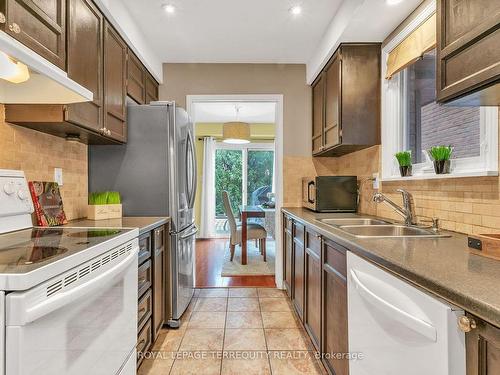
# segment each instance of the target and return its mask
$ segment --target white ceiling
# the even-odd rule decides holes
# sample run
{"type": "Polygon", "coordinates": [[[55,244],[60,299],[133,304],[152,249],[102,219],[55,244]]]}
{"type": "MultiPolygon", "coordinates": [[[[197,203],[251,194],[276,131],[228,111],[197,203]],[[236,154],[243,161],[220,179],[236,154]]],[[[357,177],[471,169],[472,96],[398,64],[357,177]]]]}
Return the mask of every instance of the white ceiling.
{"type": "Polygon", "coordinates": [[[165,62],[200,62],[293,63],[307,63],[317,46],[342,0],[170,0],[150,0],[146,1],[122,0],[129,12],[139,25],[146,39],[160,59],[165,62]],[[176,14],[168,14],[160,7],[166,3],[176,5],[176,14]],[[290,15],[289,8],[298,4],[302,6],[303,12],[298,16],[290,15]]]}
{"type": "Polygon", "coordinates": [[[222,123],[237,120],[235,107],[239,106],[239,116],[238,120],[250,123],[275,123],[275,103],[237,102],[207,102],[203,103],[194,103],[194,122],[199,123],[222,123]]]}

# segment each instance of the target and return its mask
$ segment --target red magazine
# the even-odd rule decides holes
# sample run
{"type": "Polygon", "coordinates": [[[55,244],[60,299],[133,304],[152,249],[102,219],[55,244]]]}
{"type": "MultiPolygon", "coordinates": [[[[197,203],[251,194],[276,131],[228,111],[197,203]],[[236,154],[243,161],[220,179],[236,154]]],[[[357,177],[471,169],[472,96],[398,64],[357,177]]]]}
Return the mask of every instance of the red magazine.
{"type": "Polygon", "coordinates": [[[29,181],[29,187],[33,202],[38,226],[49,226],[49,227],[61,225],[67,223],[67,219],[63,207],[63,203],[58,184],[55,182],[47,182],[29,181]]]}

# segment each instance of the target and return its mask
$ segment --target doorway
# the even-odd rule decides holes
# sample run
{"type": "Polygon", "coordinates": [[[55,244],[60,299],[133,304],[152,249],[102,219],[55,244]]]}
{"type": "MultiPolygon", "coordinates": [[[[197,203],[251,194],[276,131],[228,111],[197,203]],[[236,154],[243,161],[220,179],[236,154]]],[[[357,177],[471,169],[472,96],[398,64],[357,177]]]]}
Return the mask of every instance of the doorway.
{"type": "MultiPolygon", "coordinates": [[[[272,241],[274,254],[273,275],[266,276],[268,285],[271,278],[277,287],[281,287],[282,263],[279,209],[282,205],[282,140],[283,96],[278,95],[187,95],[187,110],[193,120],[199,149],[203,149],[204,136],[213,138],[213,153],[215,167],[214,176],[214,231],[210,239],[199,239],[197,246],[198,252],[211,253],[210,266],[197,267],[197,286],[218,286],[237,285],[252,286],[251,275],[229,277],[223,274],[207,276],[199,274],[210,267],[212,273],[219,273],[217,263],[213,258],[215,248],[219,249],[215,253],[219,255],[227,251],[229,231],[227,217],[223,209],[222,190],[227,190],[231,198],[232,211],[237,215],[239,206],[254,206],[265,207],[272,202],[273,221],[267,220],[268,241],[272,241]],[[207,133],[206,112],[216,108],[223,108],[222,104],[231,105],[236,103],[240,106],[251,104],[252,108],[262,107],[260,111],[253,111],[257,114],[267,110],[266,122],[261,118],[241,118],[252,126],[263,128],[272,122],[273,127],[272,136],[252,131],[252,139],[250,143],[242,145],[227,144],[222,142],[221,131],[223,122],[234,121],[234,118],[225,118],[223,113],[211,113],[212,125],[219,124],[219,129],[210,134],[207,133]],[[272,107],[272,120],[269,120],[270,110],[272,107]],[[208,285],[202,285],[202,279],[206,280],[208,285]],[[211,251],[206,251],[207,247],[211,247],[211,251]]],[[[203,192],[203,184],[211,181],[205,178],[203,168],[205,155],[199,151],[197,164],[201,167],[198,192],[203,192]]],[[[203,206],[197,210],[198,222],[202,216],[203,206]]],[[[255,286],[260,285],[257,279],[262,275],[255,275],[255,286]]],[[[219,265],[222,271],[225,266],[219,265]]],[[[253,241],[248,241],[250,247],[253,241]]],[[[202,193],[197,196],[198,201],[202,193]]],[[[261,221],[261,225],[267,225],[261,221]]]]}

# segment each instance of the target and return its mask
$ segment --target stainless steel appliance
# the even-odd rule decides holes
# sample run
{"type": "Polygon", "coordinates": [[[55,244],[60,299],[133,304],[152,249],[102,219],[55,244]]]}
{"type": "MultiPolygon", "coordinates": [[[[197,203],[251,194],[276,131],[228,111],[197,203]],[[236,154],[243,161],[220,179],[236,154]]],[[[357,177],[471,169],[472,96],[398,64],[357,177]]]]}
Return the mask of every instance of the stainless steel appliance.
{"type": "Polygon", "coordinates": [[[316,177],[306,177],[302,179],[302,206],[317,212],[357,212],[358,195],[357,176],[318,176],[316,177]]]}
{"type": "Polygon", "coordinates": [[[170,326],[177,326],[181,316],[187,307],[194,293],[194,277],[195,237],[197,229],[194,223],[194,204],[197,180],[193,125],[186,111],[178,107],[172,102],[156,102],[149,105],[134,105],[128,107],[128,144],[116,146],[89,146],[89,191],[114,190],[121,192],[124,216],[171,216],[170,235],[171,241],[169,254],[165,257],[167,274],[166,278],[166,317],[170,326]]]}

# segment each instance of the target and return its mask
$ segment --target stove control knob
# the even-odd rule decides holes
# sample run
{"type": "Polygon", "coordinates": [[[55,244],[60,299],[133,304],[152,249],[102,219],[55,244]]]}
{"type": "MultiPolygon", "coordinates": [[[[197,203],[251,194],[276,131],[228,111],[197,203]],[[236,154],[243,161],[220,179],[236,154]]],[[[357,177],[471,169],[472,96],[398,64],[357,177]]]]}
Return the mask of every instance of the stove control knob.
{"type": "Polygon", "coordinates": [[[13,194],[15,190],[14,189],[14,184],[12,183],[6,183],[3,187],[4,192],[8,195],[12,195],[13,194]]]}
{"type": "Polygon", "coordinates": [[[18,191],[18,195],[19,199],[23,200],[23,201],[28,199],[28,192],[27,194],[26,190],[22,189],[18,191]]]}

